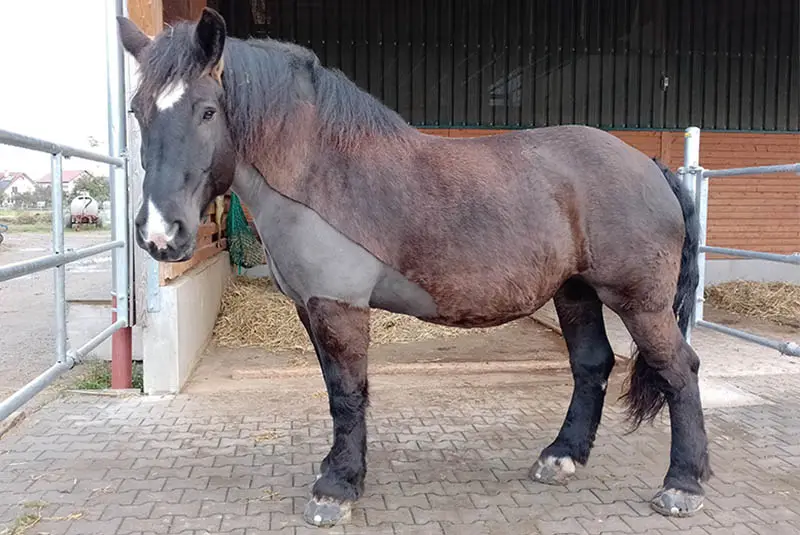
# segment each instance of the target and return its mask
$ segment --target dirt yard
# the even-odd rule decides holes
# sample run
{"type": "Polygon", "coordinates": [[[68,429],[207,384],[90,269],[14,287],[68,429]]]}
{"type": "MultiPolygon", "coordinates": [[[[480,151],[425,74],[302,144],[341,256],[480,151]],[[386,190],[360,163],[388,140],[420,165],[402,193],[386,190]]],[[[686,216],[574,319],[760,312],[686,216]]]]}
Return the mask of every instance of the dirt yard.
{"type": "MultiPolygon", "coordinates": [[[[55,359],[53,280],[53,269],[0,283],[0,398],[4,398],[51,366],[55,359]]],[[[111,286],[111,252],[68,264],[66,268],[67,275],[66,290],[68,299],[85,299],[109,296],[111,286]]],[[[51,246],[50,234],[42,232],[15,232],[6,233],[4,242],[0,246],[0,266],[49,254],[51,246]]],[[[110,240],[109,231],[92,231],[88,232],[67,232],[65,236],[65,247],[77,249],[110,240]]],[[[39,395],[33,402],[38,404],[43,396],[39,395]]]]}

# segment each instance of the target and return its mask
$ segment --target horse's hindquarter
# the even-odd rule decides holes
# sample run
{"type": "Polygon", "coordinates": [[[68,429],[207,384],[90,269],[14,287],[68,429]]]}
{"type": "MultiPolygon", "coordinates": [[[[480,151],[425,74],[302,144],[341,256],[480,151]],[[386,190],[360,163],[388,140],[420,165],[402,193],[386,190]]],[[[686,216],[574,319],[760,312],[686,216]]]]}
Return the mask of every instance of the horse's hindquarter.
{"type": "Polygon", "coordinates": [[[668,282],[677,274],[683,237],[683,220],[679,205],[663,175],[647,156],[606,132],[590,128],[569,126],[532,130],[464,140],[429,138],[417,157],[419,168],[429,172],[407,179],[432,200],[419,210],[423,218],[408,212],[409,226],[415,234],[407,253],[403,255],[401,269],[433,294],[443,315],[478,322],[531,313],[549,299],[568,277],[581,274],[603,285],[625,285],[628,281],[664,279],[668,282]],[[424,188],[432,181],[437,187],[424,188]]]}
{"type": "Polygon", "coordinates": [[[581,216],[585,239],[586,262],[582,274],[599,292],[608,287],[628,295],[661,295],[671,300],[679,267],[685,232],[682,212],[679,203],[668,182],[655,163],[643,153],[606,132],[586,127],[569,127],[569,131],[561,131],[550,152],[571,170],[566,176],[571,181],[578,200],[577,209],[581,216]]]}

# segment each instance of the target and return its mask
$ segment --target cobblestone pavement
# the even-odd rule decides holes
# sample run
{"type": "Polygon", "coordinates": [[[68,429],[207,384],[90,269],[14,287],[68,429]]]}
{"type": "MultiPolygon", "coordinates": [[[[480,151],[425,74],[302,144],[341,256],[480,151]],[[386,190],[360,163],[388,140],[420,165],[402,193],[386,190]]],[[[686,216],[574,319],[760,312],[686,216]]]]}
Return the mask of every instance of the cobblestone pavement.
{"type": "MultiPolygon", "coordinates": [[[[508,373],[498,372],[464,376],[402,375],[373,377],[366,493],[348,523],[328,533],[464,534],[612,534],[782,535],[800,531],[800,377],[787,375],[732,379],[736,387],[759,396],[758,405],[709,407],[706,414],[716,477],[709,483],[705,510],[688,519],[668,519],[651,512],[647,502],[662,479],[667,465],[669,434],[667,417],[628,436],[616,398],[622,378],[616,374],[609,389],[609,403],[591,460],[566,487],[548,487],[529,481],[526,473],[540,451],[555,437],[569,398],[572,380],[565,372],[508,373]]],[[[0,442],[0,525],[39,521],[29,529],[9,533],[89,535],[210,534],[249,535],[260,533],[303,534],[320,532],[302,523],[301,513],[319,462],[330,446],[331,425],[319,377],[276,380],[272,387],[231,393],[153,398],[65,397],[36,413],[0,442]]]]}

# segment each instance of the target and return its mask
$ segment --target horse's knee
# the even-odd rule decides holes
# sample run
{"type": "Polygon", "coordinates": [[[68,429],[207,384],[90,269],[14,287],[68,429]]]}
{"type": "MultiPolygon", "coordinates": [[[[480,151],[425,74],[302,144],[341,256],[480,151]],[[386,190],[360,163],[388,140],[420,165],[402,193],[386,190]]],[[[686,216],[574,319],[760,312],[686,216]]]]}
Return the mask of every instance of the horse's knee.
{"type": "Polygon", "coordinates": [[[615,359],[613,351],[610,346],[606,347],[599,347],[576,354],[572,361],[572,371],[575,379],[591,382],[604,382],[610,374],[615,364],[615,359]]]}

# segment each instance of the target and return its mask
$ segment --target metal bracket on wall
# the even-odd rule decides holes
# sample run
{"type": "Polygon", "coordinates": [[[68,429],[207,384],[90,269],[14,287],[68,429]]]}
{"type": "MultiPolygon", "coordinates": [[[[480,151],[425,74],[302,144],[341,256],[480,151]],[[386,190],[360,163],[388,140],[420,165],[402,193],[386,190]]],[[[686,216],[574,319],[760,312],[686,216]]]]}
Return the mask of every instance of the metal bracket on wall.
{"type": "Polygon", "coordinates": [[[146,263],[147,264],[146,273],[146,290],[147,312],[152,313],[160,312],[161,306],[160,279],[159,275],[160,275],[159,263],[152,259],[148,259],[146,263]]]}

